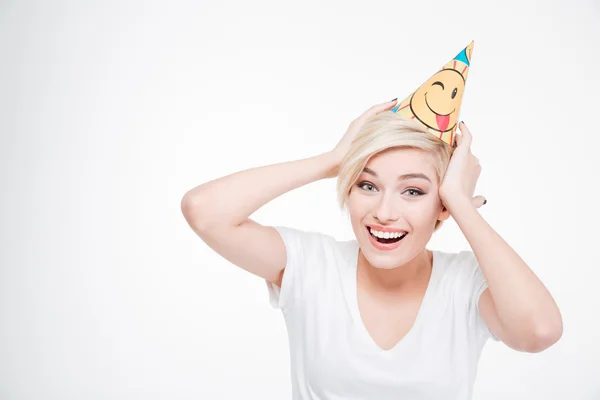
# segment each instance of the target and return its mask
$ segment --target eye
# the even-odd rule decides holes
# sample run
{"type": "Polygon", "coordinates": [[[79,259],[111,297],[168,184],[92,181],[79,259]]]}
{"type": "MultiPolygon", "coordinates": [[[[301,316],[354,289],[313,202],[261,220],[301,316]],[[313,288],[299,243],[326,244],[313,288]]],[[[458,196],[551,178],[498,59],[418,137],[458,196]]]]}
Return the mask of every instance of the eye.
{"type": "MultiPolygon", "coordinates": [[[[374,185],[366,181],[363,181],[356,185],[360,188],[367,191],[374,191],[367,188],[365,187],[370,187],[376,189],[374,185]]],[[[412,189],[408,189],[403,193],[405,193],[409,192],[414,193],[409,195],[409,197],[416,197],[424,195],[425,193],[417,189],[411,188],[412,189]]]]}
{"type": "Polygon", "coordinates": [[[415,189],[408,189],[404,192],[406,193],[407,192],[419,193],[416,195],[410,195],[410,197],[417,197],[425,194],[419,190],[415,189]]]}
{"type": "Polygon", "coordinates": [[[457,88],[454,88],[453,92],[452,93],[451,97],[453,100],[456,96],[457,92],[457,88]]]}
{"type": "Polygon", "coordinates": [[[433,83],[432,86],[437,85],[441,86],[443,90],[444,88],[445,90],[445,88],[442,82],[438,81],[437,81],[433,83]]]}
{"type": "MultiPolygon", "coordinates": [[[[374,185],[370,184],[372,183],[366,182],[362,181],[364,182],[359,183],[357,186],[360,188],[364,188],[364,186],[369,186],[374,188],[374,185]]],[[[370,190],[366,189],[368,190],[366,191],[372,191],[370,190]]]]}

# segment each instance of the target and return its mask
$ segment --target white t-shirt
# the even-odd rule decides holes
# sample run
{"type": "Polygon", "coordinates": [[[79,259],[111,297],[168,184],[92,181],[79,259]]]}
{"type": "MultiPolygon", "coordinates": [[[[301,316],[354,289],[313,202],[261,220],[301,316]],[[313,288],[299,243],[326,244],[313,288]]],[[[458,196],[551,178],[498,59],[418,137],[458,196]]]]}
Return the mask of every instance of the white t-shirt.
{"type": "Polygon", "coordinates": [[[271,307],[281,309],[285,319],[290,347],[292,394],[294,400],[403,399],[417,400],[424,399],[471,399],[478,361],[483,347],[488,338],[498,339],[491,334],[478,311],[478,300],[487,285],[473,252],[450,253],[433,250],[433,267],[429,284],[413,327],[392,349],[384,350],[375,343],[364,326],[358,309],[356,279],[359,246],[356,240],[340,241],[326,234],[276,226],[285,244],[287,255],[287,263],[280,288],[267,280],[271,307]]]}

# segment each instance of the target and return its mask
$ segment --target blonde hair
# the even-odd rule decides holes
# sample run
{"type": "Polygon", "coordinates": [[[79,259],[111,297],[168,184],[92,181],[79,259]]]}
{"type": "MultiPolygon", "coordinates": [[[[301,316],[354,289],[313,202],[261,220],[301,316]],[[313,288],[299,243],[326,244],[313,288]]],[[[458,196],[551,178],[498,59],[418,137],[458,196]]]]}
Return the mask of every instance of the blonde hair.
{"type": "MultiPolygon", "coordinates": [[[[363,169],[372,156],[391,148],[408,148],[424,150],[431,153],[434,158],[438,184],[440,184],[440,179],[444,176],[454,149],[449,145],[429,132],[425,127],[414,121],[406,119],[391,111],[384,111],[372,117],[365,123],[352,142],[349,149],[341,163],[339,169],[336,188],[337,192],[338,205],[342,211],[347,209],[348,195],[363,169]]],[[[434,228],[434,232],[439,229],[443,221],[438,220],[434,228]]]]}

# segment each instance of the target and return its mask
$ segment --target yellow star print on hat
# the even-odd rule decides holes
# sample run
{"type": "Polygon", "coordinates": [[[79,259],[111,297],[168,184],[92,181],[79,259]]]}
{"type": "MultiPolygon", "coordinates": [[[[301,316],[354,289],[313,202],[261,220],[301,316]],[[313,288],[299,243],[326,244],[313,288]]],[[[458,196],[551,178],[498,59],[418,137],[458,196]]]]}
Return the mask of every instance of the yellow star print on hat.
{"type": "Polygon", "coordinates": [[[455,146],[455,136],[461,103],[470,66],[474,41],[469,44],[459,54],[447,63],[416,90],[390,110],[408,119],[415,120],[423,125],[433,134],[451,146],[455,146]]]}

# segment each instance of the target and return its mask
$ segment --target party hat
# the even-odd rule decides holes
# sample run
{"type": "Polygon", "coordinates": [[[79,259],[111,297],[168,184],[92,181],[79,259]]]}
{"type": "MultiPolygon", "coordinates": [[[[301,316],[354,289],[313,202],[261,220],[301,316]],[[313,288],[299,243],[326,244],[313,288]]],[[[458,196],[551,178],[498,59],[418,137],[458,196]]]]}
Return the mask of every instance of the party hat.
{"type": "Polygon", "coordinates": [[[469,44],[459,54],[447,63],[416,90],[391,110],[407,119],[411,119],[420,123],[426,127],[428,131],[451,146],[455,146],[455,136],[461,104],[471,60],[474,41],[469,44]]]}

